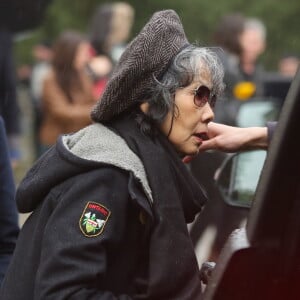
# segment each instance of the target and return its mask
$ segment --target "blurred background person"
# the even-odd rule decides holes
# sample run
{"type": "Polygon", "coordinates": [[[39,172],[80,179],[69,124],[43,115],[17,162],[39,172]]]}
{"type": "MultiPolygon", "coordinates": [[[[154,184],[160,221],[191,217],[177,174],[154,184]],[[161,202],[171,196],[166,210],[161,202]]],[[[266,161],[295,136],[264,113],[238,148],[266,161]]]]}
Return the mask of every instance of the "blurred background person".
{"type": "Polygon", "coordinates": [[[18,215],[15,200],[15,187],[12,169],[11,167],[5,131],[4,122],[0,116],[0,286],[3,279],[8,265],[12,256],[15,246],[19,231],[18,219],[18,215]]]}
{"type": "Polygon", "coordinates": [[[128,41],[134,18],[134,10],[132,6],[125,2],[118,2],[114,3],[107,3],[99,5],[94,14],[92,15],[88,30],[91,43],[93,48],[94,56],[88,67],[89,72],[94,81],[94,94],[99,97],[101,97],[113,67],[117,62],[125,49],[127,40],[128,41]]]}
{"type": "Polygon", "coordinates": [[[278,66],[278,72],[282,75],[288,77],[294,77],[299,67],[300,60],[298,55],[294,54],[285,54],[279,59],[278,66]]]}
{"type": "Polygon", "coordinates": [[[88,30],[91,43],[97,54],[98,55],[104,54],[111,58],[114,63],[118,61],[125,48],[130,35],[131,30],[134,20],[134,10],[132,6],[125,2],[117,2],[113,3],[107,3],[99,5],[94,13],[91,17],[88,30]]]}
{"type": "Polygon", "coordinates": [[[111,47],[108,39],[110,32],[113,13],[113,4],[109,3],[105,3],[98,6],[92,16],[90,21],[88,25],[88,36],[96,56],[104,55],[110,58],[111,47]]]}
{"type": "Polygon", "coordinates": [[[40,139],[43,146],[44,150],[55,143],[60,134],[74,132],[90,124],[91,123],[90,114],[91,109],[97,99],[93,96],[92,82],[86,71],[86,66],[90,59],[90,44],[87,40],[81,33],[74,31],[64,31],[55,42],[53,48],[52,67],[44,81],[42,96],[42,110],[43,118],[40,130],[40,139]]]}
{"type": "Polygon", "coordinates": [[[20,110],[17,98],[16,82],[14,61],[13,57],[12,40],[12,34],[10,31],[0,27],[0,114],[3,118],[6,131],[7,138],[8,140],[9,154],[12,165],[15,168],[20,160],[21,159],[20,140],[21,133],[20,114],[20,110]]]}
{"type": "Polygon", "coordinates": [[[226,87],[223,99],[216,104],[215,111],[215,119],[217,122],[224,123],[228,125],[236,125],[236,117],[240,107],[245,101],[253,99],[256,97],[262,97],[264,92],[263,83],[265,72],[263,67],[259,62],[260,55],[264,52],[266,45],[266,29],[264,25],[260,20],[253,18],[247,18],[238,12],[233,14],[225,15],[221,20],[214,34],[214,41],[216,45],[221,47],[224,51],[218,51],[223,62],[225,73],[224,80],[226,87]]]}
{"type": "Polygon", "coordinates": [[[241,80],[240,71],[240,58],[242,51],[240,40],[240,36],[244,30],[245,18],[241,13],[231,13],[223,16],[217,25],[213,35],[213,43],[222,49],[217,49],[217,52],[224,66],[224,78],[225,88],[224,93],[221,98],[216,104],[215,109],[215,120],[223,123],[230,124],[235,116],[239,102],[233,101],[234,96],[233,92],[235,85],[241,80]]]}
{"type": "Polygon", "coordinates": [[[134,20],[134,11],[133,7],[129,4],[125,2],[117,2],[113,4],[113,13],[110,27],[109,44],[111,48],[111,56],[114,63],[116,63],[120,58],[126,47],[131,31],[134,20]]]}
{"type": "Polygon", "coordinates": [[[242,49],[240,59],[240,69],[241,79],[244,81],[253,82],[255,85],[255,95],[260,97],[263,93],[263,86],[262,88],[263,77],[265,73],[263,66],[259,63],[259,59],[265,50],[266,46],[266,28],[262,21],[256,18],[246,18],[244,25],[244,29],[240,36],[240,43],[242,49]]]}
{"type": "Polygon", "coordinates": [[[223,16],[220,20],[213,34],[213,43],[222,49],[217,51],[224,67],[224,82],[226,86],[224,93],[226,97],[232,97],[233,88],[237,81],[239,81],[239,71],[240,57],[242,52],[242,48],[240,42],[240,37],[244,29],[245,17],[240,13],[232,13],[223,16]]]}
{"type": "Polygon", "coordinates": [[[35,153],[36,159],[42,152],[39,137],[39,131],[42,119],[42,93],[44,81],[47,75],[51,68],[52,50],[52,45],[50,41],[45,40],[39,42],[33,46],[32,51],[33,62],[31,74],[30,79],[30,95],[32,103],[33,117],[33,141],[35,153]]]}
{"type": "Polygon", "coordinates": [[[113,68],[113,62],[110,53],[110,48],[108,44],[108,37],[110,33],[110,26],[113,13],[112,4],[106,3],[98,6],[95,12],[92,16],[90,21],[88,25],[88,36],[92,46],[91,53],[93,57],[87,66],[88,73],[89,73],[93,81],[93,92],[96,97],[101,97],[106,85],[111,72],[113,68]]]}

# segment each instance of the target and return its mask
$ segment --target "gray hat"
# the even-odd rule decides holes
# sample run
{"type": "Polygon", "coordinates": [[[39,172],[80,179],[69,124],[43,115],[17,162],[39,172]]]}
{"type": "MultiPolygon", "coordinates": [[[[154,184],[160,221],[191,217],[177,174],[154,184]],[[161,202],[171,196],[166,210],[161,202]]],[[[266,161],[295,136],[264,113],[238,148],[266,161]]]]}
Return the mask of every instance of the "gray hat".
{"type": "Polygon", "coordinates": [[[172,10],[166,10],[155,13],[150,20],[136,37],[127,47],[116,66],[112,75],[101,98],[95,106],[91,114],[92,119],[97,122],[103,122],[107,121],[134,105],[146,99],[147,93],[155,81],[155,78],[159,78],[166,70],[171,61],[182,48],[189,44],[180,20],[177,14],[172,10]]]}

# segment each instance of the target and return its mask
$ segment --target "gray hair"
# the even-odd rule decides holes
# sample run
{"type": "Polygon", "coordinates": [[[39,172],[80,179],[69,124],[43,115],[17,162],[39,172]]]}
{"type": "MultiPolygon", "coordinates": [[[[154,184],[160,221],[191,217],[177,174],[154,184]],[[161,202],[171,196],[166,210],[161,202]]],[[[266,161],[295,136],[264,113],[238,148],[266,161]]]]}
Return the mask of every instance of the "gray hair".
{"type": "Polygon", "coordinates": [[[260,33],[262,39],[265,40],[266,40],[267,31],[265,26],[263,22],[256,18],[247,18],[244,25],[244,30],[245,30],[249,29],[254,30],[260,33]]]}
{"type": "Polygon", "coordinates": [[[161,123],[164,119],[169,111],[173,112],[174,116],[176,107],[174,101],[174,96],[177,89],[188,86],[203,73],[207,73],[210,74],[212,83],[212,93],[218,96],[223,92],[224,88],[223,80],[224,72],[223,67],[216,53],[211,48],[203,47],[198,47],[193,45],[189,45],[179,52],[172,61],[168,68],[160,78],[155,78],[156,84],[150,92],[149,97],[146,101],[149,105],[149,109],[147,115],[156,123],[161,123]]]}

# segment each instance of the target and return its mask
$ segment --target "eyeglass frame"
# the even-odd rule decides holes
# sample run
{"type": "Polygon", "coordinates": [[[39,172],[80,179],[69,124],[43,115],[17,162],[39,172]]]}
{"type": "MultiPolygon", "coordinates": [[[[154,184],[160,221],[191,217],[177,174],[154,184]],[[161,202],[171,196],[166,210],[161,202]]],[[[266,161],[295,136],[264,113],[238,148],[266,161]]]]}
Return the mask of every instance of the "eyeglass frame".
{"type": "Polygon", "coordinates": [[[197,107],[202,108],[207,102],[213,109],[215,105],[217,100],[217,96],[216,94],[212,94],[212,90],[207,87],[206,85],[202,84],[200,86],[195,89],[191,90],[194,92],[194,100],[193,98],[194,103],[197,107]],[[208,97],[208,99],[204,101],[200,99],[201,104],[197,104],[196,101],[196,96],[201,97],[197,95],[197,91],[198,92],[200,88],[205,88],[209,92],[208,97]]]}

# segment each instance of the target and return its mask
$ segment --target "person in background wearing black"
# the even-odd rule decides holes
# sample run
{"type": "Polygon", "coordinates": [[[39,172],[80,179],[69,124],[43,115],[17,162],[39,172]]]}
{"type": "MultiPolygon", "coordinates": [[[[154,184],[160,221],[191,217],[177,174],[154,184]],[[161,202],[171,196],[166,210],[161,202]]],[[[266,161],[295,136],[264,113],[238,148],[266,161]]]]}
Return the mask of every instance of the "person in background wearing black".
{"type": "Polygon", "coordinates": [[[3,28],[0,28],[0,114],[3,118],[5,125],[6,132],[8,140],[9,151],[10,157],[13,167],[16,166],[21,156],[19,145],[20,136],[21,132],[20,121],[20,111],[17,100],[16,82],[15,75],[15,71],[13,59],[12,40],[12,35],[10,31],[3,28]]]}
{"type": "Polygon", "coordinates": [[[17,237],[19,232],[18,217],[16,205],[15,200],[15,188],[12,170],[11,168],[9,156],[3,119],[0,116],[0,286],[14,250],[17,237]]]}
{"type": "Polygon", "coordinates": [[[243,104],[256,98],[264,96],[263,84],[263,80],[265,73],[263,66],[259,61],[260,56],[264,52],[266,45],[266,28],[261,20],[254,18],[245,18],[241,13],[236,13],[223,16],[214,34],[214,42],[225,51],[217,51],[223,63],[225,71],[224,81],[226,86],[223,98],[217,104],[215,108],[215,121],[221,123],[234,126],[237,125],[236,120],[239,109],[243,104]]]}

